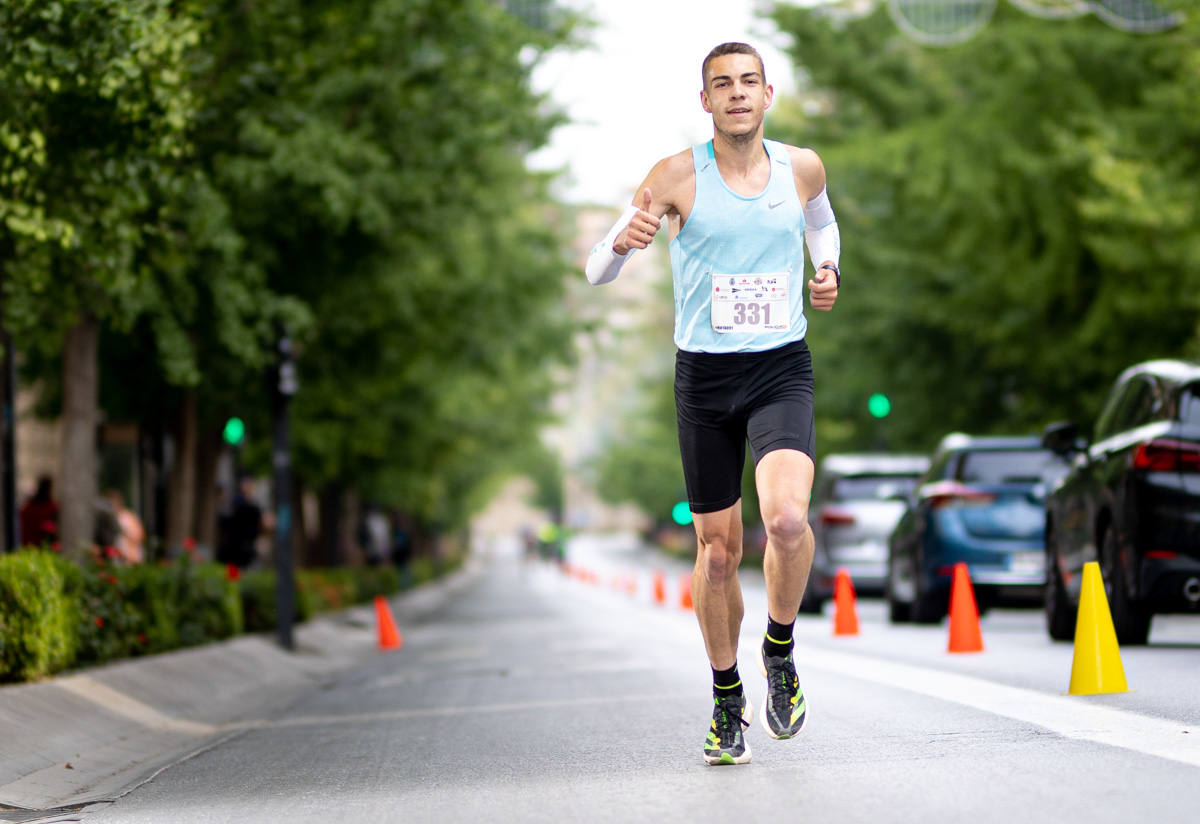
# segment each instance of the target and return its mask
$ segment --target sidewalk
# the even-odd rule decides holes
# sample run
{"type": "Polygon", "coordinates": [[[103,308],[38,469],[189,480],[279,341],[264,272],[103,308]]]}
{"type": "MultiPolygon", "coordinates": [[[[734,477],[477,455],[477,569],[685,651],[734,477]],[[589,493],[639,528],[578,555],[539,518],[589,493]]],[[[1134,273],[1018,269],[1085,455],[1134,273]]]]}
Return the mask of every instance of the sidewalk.
{"type": "MultiPolygon", "coordinates": [[[[70,808],[123,795],[161,770],[252,728],[325,682],[376,652],[377,636],[373,606],[368,604],[313,619],[295,628],[296,652],[285,652],[271,635],[243,636],[217,644],[126,661],[64,675],[43,682],[0,687],[0,821],[24,820],[19,811],[70,808]]],[[[412,624],[470,584],[480,571],[469,561],[465,568],[445,578],[388,600],[401,627],[412,624]]]]}

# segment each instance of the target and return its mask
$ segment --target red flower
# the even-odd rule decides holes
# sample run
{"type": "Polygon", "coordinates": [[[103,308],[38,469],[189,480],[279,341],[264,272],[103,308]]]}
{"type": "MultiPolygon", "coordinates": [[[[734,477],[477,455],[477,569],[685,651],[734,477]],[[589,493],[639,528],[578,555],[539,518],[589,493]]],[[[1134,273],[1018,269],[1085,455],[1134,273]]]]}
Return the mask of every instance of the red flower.
{"type": "Polygon", "coordinates": [[[104,580],[113,585],[117,585],[117,578],[113,575],[109,574],[109,575],[104,576],[104,580]]]}
{"type": "Polygon", "coordinates": [[[95,616],[94,621],[97,627],[103,628],[104,624],[104,619],[99,616],[95,616]]]}
{"type": "Polygon", "coordinates": [[[108,546],[104,548],[104,554],[107,558],[114,559],[120,557],[120,553],[115,546],[108,546]]]}
{"type": "Polygon", "coordinates": [[[184,550],[190,553],[195,551],[196,547],[196,543],[194,538],[190,536],[186,536],[183,541],[183,546],[184,550]]]}
{"type": "Polygon", "coordinates": [[[60,542],[56,541],[51,544],[51,549],[55,552],[61,552],[61,546],[60,542]]]}
{"type": "Polygon", "coordinates": [[[145,644],[148,642],[148,637],[143,633],[139,633],[137,637],[140,644],[145,644]]]}
{"type": "Polygon", "coordinates": [[[231,563],[226,565],[226,575],[228,580],[234,582],[238,581],[241,576],[240,568],[236,565],[231,563]]]}

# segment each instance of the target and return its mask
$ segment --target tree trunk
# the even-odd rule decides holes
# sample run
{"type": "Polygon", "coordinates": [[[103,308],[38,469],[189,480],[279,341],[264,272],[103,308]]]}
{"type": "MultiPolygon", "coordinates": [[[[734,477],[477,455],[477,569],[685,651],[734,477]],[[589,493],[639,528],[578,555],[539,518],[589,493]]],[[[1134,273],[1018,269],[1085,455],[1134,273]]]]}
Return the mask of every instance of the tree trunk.
{"type": "Polygon", "coordinates": [[[217,535],[218,503],[217,487],[218,479],[218,466],[221,458],[222,440],[219,432],[206,428],[198,442],[195,497],[196,503],[193,533],[198,547],[205,548],[205,556],[211,559],[215,557],[217,535]]]}
{"type": "Polygon", "coordinates": [[[99,325],[95,318],[85,313],[67,332],[63,357],[63,428],[59,487],[60,497],[59,531],[62,550],[68,557],[82,558],[93,539],[95,517],[94,508],[97,497],[97,472],[96,433],[98,417],[98,363],[99,325]]]}
{"type": "Polygon", "coordinates": [[[182,546],[185,538],[192,537],[191,532],[195,518],[197,447],[196,398],[194,392],[186,392],[177,414],[175,432],[176,454],[171,470],[168,515],[167,548],[169,556],[176,554],[182,546]]]}

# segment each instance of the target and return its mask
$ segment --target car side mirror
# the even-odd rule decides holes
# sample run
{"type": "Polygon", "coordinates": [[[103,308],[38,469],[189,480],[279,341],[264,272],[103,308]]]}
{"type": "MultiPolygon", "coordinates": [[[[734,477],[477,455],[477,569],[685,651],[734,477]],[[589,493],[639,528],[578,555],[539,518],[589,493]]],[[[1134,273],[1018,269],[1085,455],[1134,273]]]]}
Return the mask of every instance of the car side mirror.
{"type": "Polygon", "coordinates": [[[1041,443],[1043,447],[1059,455],[1066,456],[1079,449],[1079,428],[1075,422],[1066,421],[1052,423],[1046,426],[1042,433],[1041,443]]]}

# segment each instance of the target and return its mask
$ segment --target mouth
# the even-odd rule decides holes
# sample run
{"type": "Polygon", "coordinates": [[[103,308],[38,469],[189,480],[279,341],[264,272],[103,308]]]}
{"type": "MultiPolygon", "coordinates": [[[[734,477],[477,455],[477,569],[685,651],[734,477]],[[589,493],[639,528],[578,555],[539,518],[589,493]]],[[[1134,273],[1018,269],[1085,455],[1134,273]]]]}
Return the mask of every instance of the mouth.
{"type": "Polygon", "coordinates": [[[752,111],[748,108],[734,108],[729,110],[728,109],[728,114],[735,116],[737,115],[748,114],[752,111]]]}

